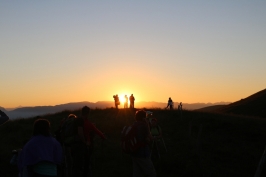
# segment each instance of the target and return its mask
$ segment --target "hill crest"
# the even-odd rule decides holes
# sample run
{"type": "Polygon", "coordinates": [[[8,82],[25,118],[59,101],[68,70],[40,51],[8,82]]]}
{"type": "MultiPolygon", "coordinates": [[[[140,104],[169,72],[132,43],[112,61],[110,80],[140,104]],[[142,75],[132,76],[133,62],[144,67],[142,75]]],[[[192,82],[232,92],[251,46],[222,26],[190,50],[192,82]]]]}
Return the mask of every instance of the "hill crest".
{"type": "Polygon", "coordinates": [[[266,89],[264,89],[243,99],[240,100],[227,105],[214,106],[198,109],[199,111],[212,112],[216,112],[233,114],[250,116],[261,117],[265,117],[266,119],[266,89]]]}
{"type": "MultiPolygon", "coordinates": [[[[98,108],[102,109],[114,107],[114,105],[113,101],[99,101],[94,103],[92,102],[82,101],[84,102],[79,102],[69,103],[52,106],[45,106],[25,107],[21,107],[10,111],[6,110],[7,115],[12,119],[21,118],[25,118],[44,115],[47,114],[51,114],[59,112],[66,110],[76,110],[81,108],[86,105],[87,106],[93,109],[98,108]]],[[[135,103],[135,107],[140,109],[143,108],[157,108],[164,109],[167,105],[167,103],[157,102],[146,102],[142,101],[144,102],[137,102],[135,103]]],[[[224,104],[230,104],[227,102],[221,102],[217,103],[190,103],[192,104],[187,103],[183,103],[183,109],[192,110],[193,110],[209,106],[224,104]]],[[[174,102],[176,103],[175,107],[177,108],[178,103],[180,102],[174,102]]],[[[120,105],[119,108],[123,108],[123,105],[120,105]]]]}
{"type": "Polygon", "coordinates": [[[260,91],[245,98],[230,104],[219,109],[216,111],[227,113],[239,114],[251,116],[266,117],[266,89],[260,91]]]}

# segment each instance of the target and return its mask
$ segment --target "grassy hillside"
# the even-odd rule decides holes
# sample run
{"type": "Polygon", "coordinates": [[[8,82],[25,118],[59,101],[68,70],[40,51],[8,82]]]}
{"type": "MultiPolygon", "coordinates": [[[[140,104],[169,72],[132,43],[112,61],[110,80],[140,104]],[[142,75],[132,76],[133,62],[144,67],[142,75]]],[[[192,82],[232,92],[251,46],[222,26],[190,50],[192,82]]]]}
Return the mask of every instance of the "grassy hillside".
{"type": "Polygon", "coordinates": [[[217,111],[225,113],[231,113],[235,114],[244,115],[255,116],[262,117],[266,118],[266,89],[264,89],[248,97],[235,102],[220,108],[221,109],[217,109],[217,111]]]}
{"type": "MultiPolygon", "coordinates": [[[[158,118],[164,134],[164,138],[168,152],[161,152],[162,158],[154,161],[155,167],[159,176],[181,176],[186,177],[190,176],[221,177],[229,177],[234,176],[249,177],[254,175],[260,159],[266,144],[266,120],[257,118],[242,117],[188,111],[183,111],[182,118],[177,110],[172,111],[156,109],[157,110],[150,110],[154,112],[154,117],[158,118]]],[[[124,125],[131,125],[134,121],[134,112],[122,109],[118,111],[114,109],[96,109],[91,111],[91,121],[95,123],[97,127],[107,135],[108,140],[103,142],[97,136],[95,140],[95,150],[93,158],[93,167],[94,177],[110,176],[121,177],[131,176],[132,170],[132,166],[130,156],[122,153],[120,146],[120,133],[124,125]]],[[[32,131],[33,122],[38,118],[32,118],[30,119],[25,119],[10,121],[0,127],[0,140],[1,144],[0,149],[0,176],[9,177],[17,176],[17,172],[16,168],[8,164],[11,157],[11,150],[20,147],[26,139],[30,138],[32,131]]],[[[53,132],[57,128],[61,119],[71,113],[79,114],[79,111],[70,112],[67,111],[45,116],[51,123],[53,132]]],[[[266,164],[262,175],[266,176],[266,164]]]]}
{"type": "Polygon", "coordinates": [[[222,108],[226,106],[227,105],[213,105],[215,106],[210,106],[198,109],[195,111],[208,112],[213,112],[217,111],[217,110],[222,108]]]}

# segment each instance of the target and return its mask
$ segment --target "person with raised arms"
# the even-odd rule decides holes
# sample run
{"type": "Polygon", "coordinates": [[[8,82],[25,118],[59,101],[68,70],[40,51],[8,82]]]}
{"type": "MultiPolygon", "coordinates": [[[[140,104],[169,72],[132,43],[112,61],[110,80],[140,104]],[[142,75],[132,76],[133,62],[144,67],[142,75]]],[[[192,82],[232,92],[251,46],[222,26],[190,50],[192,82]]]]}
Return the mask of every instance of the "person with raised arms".
{"type": "Polygon", "coordinates": [[[91,168],[91,162],[90,162],[93,151],[93,137],[95,134],[99,136],[104,140],[106,139],[105,135],[98,129],[96,127],[93,123],[89,121],[90,108],[86,106],[84,106],[81,110],[81,116],[77,118],[77,131],[80,141],[76,143],[71,145],[72,154],[73,160],[73,167],[72,171],[73,175],[71,176],[75,176],[79,177],[81,175],[85,177],[90,176],[92,175],[91,168]]]}

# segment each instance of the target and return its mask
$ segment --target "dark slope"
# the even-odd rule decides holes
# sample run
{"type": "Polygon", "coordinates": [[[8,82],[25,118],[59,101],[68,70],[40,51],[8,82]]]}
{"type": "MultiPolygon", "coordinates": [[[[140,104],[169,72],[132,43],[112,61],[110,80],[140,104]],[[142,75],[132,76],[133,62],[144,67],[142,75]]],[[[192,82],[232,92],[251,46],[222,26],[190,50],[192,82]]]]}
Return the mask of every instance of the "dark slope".
{"type": "Polygon", "coordinates": [[[195,111],[209,112],[213,112],[217,111],[217,110],[222,108],[226,106],[227,105],[213,105],[215,106],[210,106],[198,109],[195,111]]]}
{"type": "Polygon", "coordinates": [[[266,119],[266,89],[263,90],[258,92],[246,98],[235,102],[221,108],[217,109],[218,112],[227,113],[231,113],[235,114],[252,116],[261,117],[265,117],[266,119]]]}
{"type": "MultiPolygon", "coordinates": [[[[178,176],[187,177],[249,177],[254,175],[265,147],[266,131],[266,119],[245,117],[233,115],[210,113],[205,113],[193,111],[183,111],[181,118],[178,110],[166,110],[154,109],[150,110],[157,119],[163,131],[164,139],[167,149],[165,153],[162,141],[159,144],[161,159],[155,159],[154,162],[158,177],[174,177],[178,176]]],[[[97,125],[98,128],[104,132],[107,137],[107,141],[103,141],[95,135],[94,150],[92,161],[93,177],[125,177],[132,176],[132,162],[130,156],[121,152],[120,142],[123,126],[132,124],[134,121],[134,111],[127,109],[92,109],[90,116],[90,120],[97,125]]],[[[18,170],[16,166],[11,166],[9,162],[12,156],[11,150],[22,147],[23,142],[31,137],[33,124],[37,118],[11,120],[0,127],[0,164],[1,168],[0,173],[0,177],[11,177],[18,176],[18,170]]],[[[72,113],[79,115],[80,110],[66,111],[48,115],[42,117],[48,119],[51,123],[51,129],[53,133],[59,126],[61,119],[72,113]]],[[[266,165],[263,165],[263,171],[261,176],[266,176],[266,165]]]]}

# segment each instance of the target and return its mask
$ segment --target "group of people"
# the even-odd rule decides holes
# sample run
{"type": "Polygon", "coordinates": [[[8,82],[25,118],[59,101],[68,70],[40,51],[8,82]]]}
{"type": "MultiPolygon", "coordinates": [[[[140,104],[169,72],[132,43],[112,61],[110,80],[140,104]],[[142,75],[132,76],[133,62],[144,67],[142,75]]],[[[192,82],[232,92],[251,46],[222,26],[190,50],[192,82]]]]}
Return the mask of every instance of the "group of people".
{"type": "MultiPolygon", "coordinates": [[[[133,109],[134,109],[135,96],[134,98],[133,94],[131,94],[130,98],[129,96],[129,99],[127,95],[124,96],[125,100],[124,98],[124,108],[128,108],[128,98],[130,102],[130,108],[133,109]]],[[[116,109],[118,109],[118,107],[120,104],[120,102],[118,94],[114,95],[113,96],[116,109]]]]}
{"type": "MultiPolygon", "coordinates": [[[[135,98],[132,93],[130,97],[129,96],[129,99],[127,95],[124,96],[124,108],[128,108],[128,99],[130,102],[130,108],[133,109],[134,107],[135,98]]],[[[165,108],[166,109],[170,108],[168,109],[172,110],[174,109],[174,103],[171,97],[169,97],[167,105],[165,108]]],[[[114,100],[115,108],[118,109],[118,107],[120,104],[120,100],[118,94],[114,95],[113,96],[114,100]]],[[[182,101],[178,106],[178,110],[182,110],[182,101]]]]}
{"type": "MultiPolygon", "coordinates": [[[[167,107],[164,109],[170,108],[168,109],[173,110],[174,108],[174,103],[172,99],[170,98],[172,97],[169,97],[167,107]]],[[[179,104],[177,109],[180,111],[182,111],[182,105],[183,107],[182,102],[179,103],[181,104],[179,104]]]]}
{"type": "Polygon", "coordinates": [[[97,129],[95,125],[89,120],[90,108],[85,105],[81,110],[81,116],[77,116],[72,114],[62,120],[58,132],[60,133],[68,120],[74,119],[71,129],[72,134],[76,138],[70,143],[66,143],[62,140],[60,136],[55,138],[50,129],[50,122],[46,119],[37,119],[34,123],[33,130],[33,134],[29,141],[25,144],[23,148],[15,152],[15,153],[10,163],[17,163],[18,168],[20,177],[58,177],[58,167],[62,167],[66,168],[63,164],[63,160],[65,163],[66,154],[69,152],[71,156],[71,162],[67,162],[69,166],[67,170],[70,173],[66,173],[65,170],[60,170],[60,174],[67,177],[87,177],[91,176],[90,163],[91,156],[93,151],[93,141],[92,134],[95,134],[99,136],[105,141],[106,137],[101,131],[97,129]]]}
{"type": "MultiPolygon", "coordinates": [[[[72,114],[62,120],[57,131],[62,133],[56,139],[50,131],[50,122],[46,119],[38,119],[34,122],[33,133],[31,138],[17,154],[17,163],[21,177],[58,177],[58,167],[62,166],[63,162],[68,164],[63,166],[68,170],[60,170],[60,173],[67,177],[87,177],[91,176],[91,161],[90,161],[93,151],[93,136],[98,135],[101,139],[105,140],[106,136],[89,120],[90,108],[85,105],[81,110],[81,115],[79,116],[72,114]],[[63,140],[68,138],[66,134],[62,135],[63,128],[67,126],[67,122],[72,122],[73,127],[72,128],[74,137],[70,143],[63,140]],[[71,156],[70,161],[66,161],[67,154],[71,156]]],[[[152,177],[156,177],[156,172],[151,159],[151,151],[153,142],[162,136],[161,129],[155,128],[157,125],[157,121],[155,118],[148,116],[146,111],[140,110],[135,112],[135,123],[137,126],[136,138],[143,142],[141,147],[138,148],[135,152],[131,153],[133,164],[133,176],[138,177],[144,175],[152,177]]]]}
{"type": "MultiPolygon", "coordinates": [[[[98,135],[103,141],[107,137],[89,120],[90,108],[85,105],[81,110],[81,115],[77,116],[71,113],[67,118],[62,119],[55,138],[54,137],[50,130],[50,122],[46,119],[37,119],[34,123],[33,134],[30,140],[26,143],[22,149],[17,151],[12,159],[13,163],[17,163],[19,171],[21,177],[58,177],[58,167],[62,166],[63,162],[65,163],[64,170],[60,170],[62,174],[67,177],[79,177],[81,176],[86,177],[91,176],[91,158],[93,151],[93,136],[98,135]],[[70,127],[73,136],[71,137],[63,133],[70,121],[72,123],[72,127],[70,127]]],[[[153,118],[152,113],[146,111],[140,110],[135,112],[135,122],[137,129],[136,138],[144,144],[131,154],[133,165],[133,176],[138,177],[144,175],[154,177],[157,175],[151,159],[152,155],[152,150],[156,151],[159,156],[158,149],[157,140],[162,138],[162,131],[157,123],[157,119],[153,118]]],[[[135,99],[132,93],[129,98],[130,102],[130,108],[134,108],[134,103],[135,99]]],[[[118,95],[114,95],[115,105],[118,110],[118,104],[120,104],[118,95]]],[[[173,102],[170,96],[167,107],[168,108],[173,109],[173,102]]],[[[0,111],[0,117],[8,121],[8,117],[4,112],[0,111]]],[[[128,109],[128,98],[125,94],[125,103],[124,107],[128,109]]],[[[182,104],[181,102],[178,109],[182,109],[182,104]]],[[[165,144],[164,145],[167,152],[165,144]]]]}

